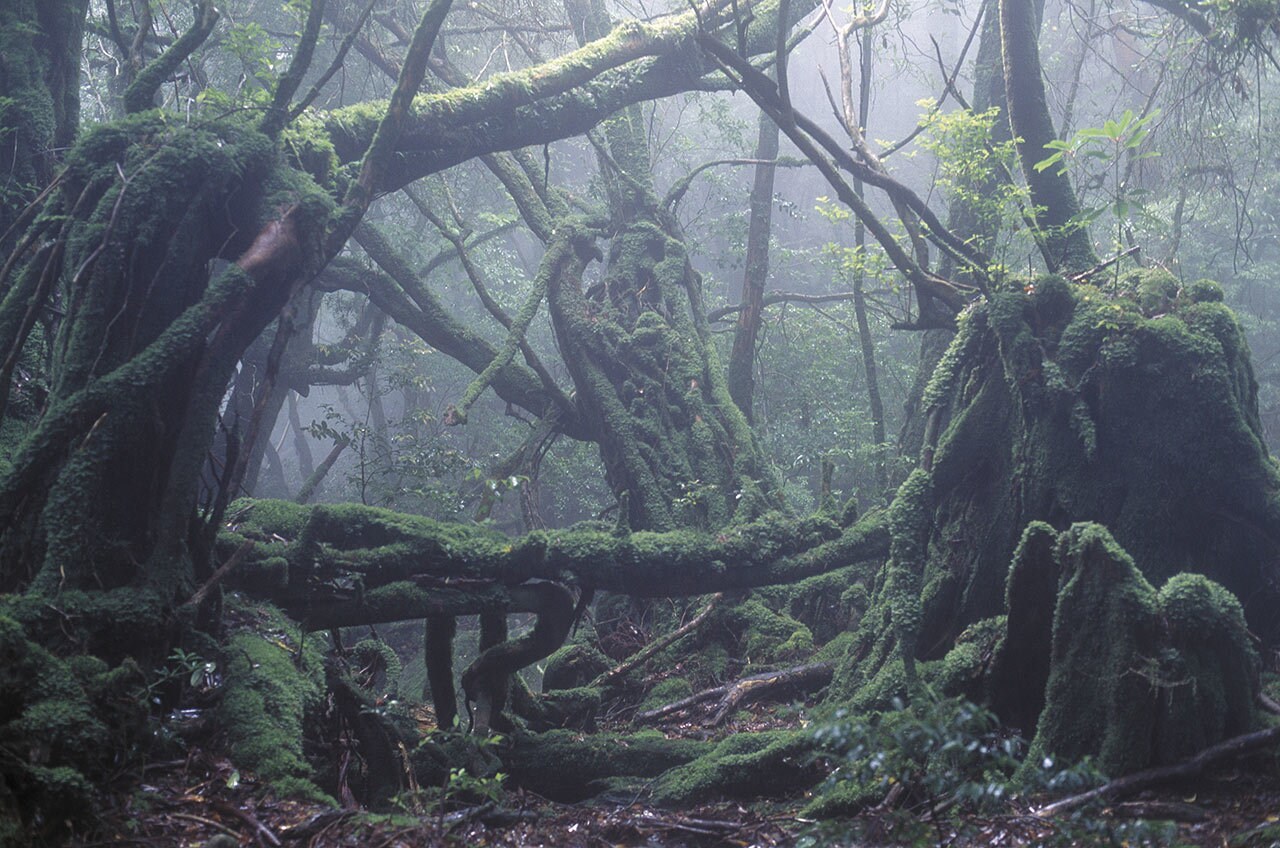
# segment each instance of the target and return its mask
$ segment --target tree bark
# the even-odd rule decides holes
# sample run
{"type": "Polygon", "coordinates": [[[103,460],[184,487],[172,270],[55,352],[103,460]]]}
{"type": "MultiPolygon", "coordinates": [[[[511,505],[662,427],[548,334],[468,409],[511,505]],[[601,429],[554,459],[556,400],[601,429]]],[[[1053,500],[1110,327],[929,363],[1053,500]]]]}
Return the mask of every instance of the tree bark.
{"type": "MultiPolygon", "coordinates": [[[[753,399],[755,359],[758,335],[763,321],[764,294],[768,279],[772,204],[776,166],[770,161],[756,165],[749,202],[750,212],[742,293],[732,348],[727,370],[727,385],[730,395],[749,421],[753,421],[753,399]]],[[[759,128],[755,159],[774,160],[778,157],[780,132],[773,120],[763,112],[759,115],[759,128]]]]}

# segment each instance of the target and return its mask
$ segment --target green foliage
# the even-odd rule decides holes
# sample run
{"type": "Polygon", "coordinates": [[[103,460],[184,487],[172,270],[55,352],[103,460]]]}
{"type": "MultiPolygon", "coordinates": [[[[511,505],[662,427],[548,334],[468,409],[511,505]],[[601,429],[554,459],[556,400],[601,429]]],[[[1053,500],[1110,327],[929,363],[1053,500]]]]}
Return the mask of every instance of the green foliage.
{"type": "MultiPolygon", "coordinates": [[[[993,713],[962,698],[943,698],[928,692],[908,705],[897,699],[889,710],[854,717],[839,710],[833,720],[812,730],[816,757],[835,767],[805,811],[805,816],[823,819],[796,843],[807,848],[836,843],[880,842],[896,845],[928,846],[982,841],[983,816],[1002,813],[1013,799],[1033,794],[1062,795],[1080,793],[1105,780],[1088,759],[1064,769],[1051,759],[1025,760],[1026,742],[1002,726],[993,713]],[[895,799],[892,804],[880,805],[891,792],[895,799]]],[[[1102,817],[1096,805],[1050,821],[1053,830],[1042,843],[1048,845],[1168,846],[1175,830],[1169,822],[1115,821],[1102,817]]]]}
{"type": "Polygon", "coordinates": [[[1074,168],[1083,168],[1084,160],[1093,160],[1094,170],[1100,170],[1110,182],[1104,190],[1105,202],[1093,205],[1083,204],[1078,223],[1082,227],[1089,227],[1105,213],[1109,212],[1115,220],[1115,245],[1117,250],[1123,246],[1126,233],[1132,233],[1134,219],[1145,215],[1145,202],[1151,193],[1146,189],[1130,185],[1126,177],[1138,161],[1159,156],[1159,152],[1142,149],[1160,112],[1158,108],[1140,117],[1127,108],[1118,118],[1106,120],[1102,126],[1081,128],[1069,140],[1055,139],[1045,144],[1045,150],[1053,152],[1033,165],[1037,172],[1055,168],[1063,174],[1074,168]]]}
{"type": "MultiPolygon", "coordinates": [[[[1024,742],[1002,730],[993,713],[960,698],[940,698],[928,693],[908,706],[896,698],[891,709],[855,719],[838,710],[834,720],[815,729],[812,734],[820,756],[835,761],[836,767],[809,808],[809,815],[829,815],[842,811],[847,812],[881,799],[892,786],[901,786],[904,797],[894,814],[906,828],[919,829],[927,826],[916,819],[916,813],[937,808],[942,802],[955,802],[956,812],[977,813],[994,811],[1013,794],[1011,779],[1024,749],[1024,742]]],[[[951,822],[935,822],[936,826],[951,826],[951,822]]]]}

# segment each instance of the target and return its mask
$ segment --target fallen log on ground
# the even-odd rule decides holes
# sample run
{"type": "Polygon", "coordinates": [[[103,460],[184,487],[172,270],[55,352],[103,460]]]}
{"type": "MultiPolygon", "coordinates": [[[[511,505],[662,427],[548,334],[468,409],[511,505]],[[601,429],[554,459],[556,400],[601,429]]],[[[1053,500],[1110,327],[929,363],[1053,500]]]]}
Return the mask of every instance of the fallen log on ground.
{"type": "Polygon", "coordinates": [[[486,528],[441,522],[358,505],[302,506],[282,501],[249,501],[234,507],[218,543],[226,558],[249,539],[258,543],[228,581],[234,587],[273,603],[312,630],[447,615],[529,611],[531,600],[518,588],[529,580],[567,581],[584,589],[610,591],[646,597],[679,597],[791,582],[854,563],[880,559],[888,553],[889,535],[883,512],[872,512],[847,529],[826,515],[797,519],[775,514],[713,534],[687,531],[619,533],[595,528],[540,531],[513,539],[486,528]]]}

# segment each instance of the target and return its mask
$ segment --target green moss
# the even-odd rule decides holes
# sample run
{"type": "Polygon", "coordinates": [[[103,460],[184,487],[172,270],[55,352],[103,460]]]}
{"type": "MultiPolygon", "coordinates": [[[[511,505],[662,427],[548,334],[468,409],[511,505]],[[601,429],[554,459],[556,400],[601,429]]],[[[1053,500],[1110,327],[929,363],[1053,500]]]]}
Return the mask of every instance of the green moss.
{"type": "Polygon", "coordinates": [[[328,800],[315,785],[313,771],[303,751],[304,730],[309,717],[321,708],[323,692],[323,663],[315,637],[305,644],[303,634],[279,614],[266,607],[249,608],[257,622],[254,627],[234,633],[227,641],[224,660],[225,688],[216,717],[235,765],[252,772],[282,794],[302,792],[305,797],[328,800]]]}
{"type": "Polygon", "coordinates": [[[735,604],[726,615],[733,627],[741,633],[740,640],[741,654],[749,664],[771,664],[794,660],[812,652],[814,645],[812,633],[807,627],[788,615],[775,612],[756,599],[751,598],[741,603],[735,604]]]}
{"type": "Polygon", "coordinates": [[[653,786],[653,798],[659,805],[687,805],[720,796],[745,798],[768,794],[775,795],[808,787],[822,778],[822,771],[812,762],[813,736],[806,731],[765,731],[733,736],[720,743],[710,752],[687,764],[664,773],[653,786]]]}
{"type": "Polygon", "coordinates": [[[560,801],[577,801],[607,789],[608,781],[623,777],[654,778],[713,749],[709,743],[667,738],[654,730],[631,734],[594,734],[587,736],[569,730],[554,730],[534,736],[522,735],[513,738],[501,752],[502,765],[517,784],[525,786],[550,799],[560,801]]]}
{"type": "Polygon", "coordinates": [[[1077,524],[1058,541],[1057,559],[1064,581],[1057,597],[1044,706],[1026,762],[1033,765],[1049,754],[1071,763],[1090,755],[1107,774],[1119,775],[1151,765],[1178,761],[1231,735],[1246,732],[1255,723],[1253,704],[1257,687],[1257,658],[1249,642],[1239,605],[1230,594],[1201,575],[1179,575],[1157,593],[1139,572],[1133,561],[1104,528],[1094,524],[1077,524]]]}
{"type": "MultiPolygon", "coordinates": [[[[97,805],[91,777],[101,779],[113,756],[107,728],[98,715],[98,706],[91,701],[72,667],[29,639],[21,624],[0,614],[0,787],[0,820],[9,819],[16,828],[31,827],[33,836],[62,826],[65,821],[80,821],[92,816],[97,805]]],[[[74,665],[84,672],[103,674],[104,664],[79,662],[74,665]]]]}
{"type": "MultiPolygon", "coordinates": [[[[927,404],[944,422],[929,478],[933,491],[918,520],[924,537],[894,530],[896,549],[918,560],[920,612],[915,655],[926,660],[941,657],[968,624],[1003,612],[1005,577],[1023,528],[1037,519],[1060,529],[1077,520],[1107,525],[1147,579],[1159,585],[1178,572],[1202,573],[1245,600],[1245,615],[1257,631],[1273,636],[1280,623],[1266,612],[1280,602],[1280,583],[1262,578],[1248,563],[1280,561],[1280,477],[1260,438],[1257,392],[1247,345],[1232,314],[1213,296],[1212,285],[1182,286],[1165,272],[1127,273],[1105,292],[1092,286],[1070,286],[1052,276],[993,296],[967,313],[931,384],[927,404]]],[[[895,584],[902,584],[899,612],[911,619],[912,574],[900,571],[905,557],[894,554],[895,584]]],[[[906,495],[917,512],[918,494],[908,488],[906,495]]]]}
{"type": "Polygon", "coordinates": [[[570,689],[590,683],[599,675],[613,666],[612,661],[597,649],[589,645],[579,644],[564,645],[548,657],[545,663],[542,686],[544,692],[560,689],[570,689]]]}

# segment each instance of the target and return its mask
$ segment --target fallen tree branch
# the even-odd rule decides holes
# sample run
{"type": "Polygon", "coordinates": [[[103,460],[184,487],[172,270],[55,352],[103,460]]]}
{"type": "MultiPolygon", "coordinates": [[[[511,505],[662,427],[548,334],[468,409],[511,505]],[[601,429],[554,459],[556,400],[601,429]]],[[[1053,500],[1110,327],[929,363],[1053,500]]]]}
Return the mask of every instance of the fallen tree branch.
{"type": "Polygon", "coordinates": [[[521,584],[534,579],[574,582],[580,588],[626,593],[639,597],[682,597],[792,582],[853,564],[877,560],[887,554],[889,539],[884,512],[871,511],[852,527],[843,528],[827,515],[793,520],[772,514],[717,534],[636,532],[622,535],[593,528],[537,531],[515,539],[482,527],[447,523],[354,504],[303,506],[284,501],[256,501],[237,511],[219,539],[220,554],[227,556],[248,538],[259,542],[246,563],[235,572],[234,585],[255,596],[273,602],[312,629],[424,618],[428,614],[468,615],[482,612],[519,611],[521,584]]]}
{"type": "Polygon", "coordinates": [[[1173,765],[1151,768],[1118,778],[1087,792],[1065,798],[1034,811],[1036,816],[1046,818],[1072,810],[1094,801],[1122,797],[1161,783],[1198,776],[1209,767],[1268,747],[1280,742],[1280,725],[1268,729],[1234,737],[1203,750],[1189,759],[1173,765]]]}
{"type": "Polygon", "coordinates": [[[647,660],[659,651],[674,643],[701,625],[724,597],[724,593],[717,593],[709,601],[700,613],[682,626],[661,638],[654,641],[619,665],[601,674],[588,684],[591,687],[600,687],[610,684],[647,660]]]}
{"type": "Polygon", "coordinates": [[[817,663],[753,675],[731,683],[708,689],[685,698],[646,712],[637,713],[633,721],[638,724],[648,723],[719,697],[715,715],[707,722],[707,726],[719,726],[737,708],[746,702],[783,692],[810,692],[826,686],[834,675],[834,666],[830,663],[817,663]]]}

